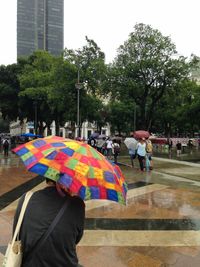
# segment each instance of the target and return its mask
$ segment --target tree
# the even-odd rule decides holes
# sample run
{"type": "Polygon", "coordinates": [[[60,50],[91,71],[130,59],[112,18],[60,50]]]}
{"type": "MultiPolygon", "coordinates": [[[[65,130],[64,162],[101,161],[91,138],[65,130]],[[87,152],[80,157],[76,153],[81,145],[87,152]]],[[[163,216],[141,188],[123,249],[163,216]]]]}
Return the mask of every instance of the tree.
{"type": "Polygon", "coordinates": [[[49,104],[53,113],[56,126],[56,134],[59,135],[59,126],[63,126],[66,121],[72,122],[72,125],[75,125],[76,117],[76,104],[77,98],[75,86],[77,75],[77,71],[76,67],[68,61],[61,57],[56,59],[53,70],[52,78],[53,84],[52,82],[52,87],[50,91],[48,96],[49,104]]]}
{"type": "Polygon", "coordinates": [[[146,129],[151,129],[156,108],[159,102],[168,92],[173,91],[176,86],[182,81],[188,77],[190,65],[186,63],[186,58],[178,56],[174,45],[169,38],[162,35],[159,31],[152,28],[148,25],[142,24],[136,24],[134,30],[130,35],[128,40],[119,48],[117,57],[111,66],[109,74],[109,81],[107,87],[112,89],[112,97],[125,103],[131,101],[133,106],[136,105],[138,109],[137,116],[137,128],[146,129]]]}
{"type": "Polygon", "coordinates": [[[9,131],[9,124],[7,120],[3,120],[3,119],[0,113],[0,132],[3,133],[8,133],[9,131]]]}
{"type": "Polygon", "coordinates": [[[108,106],[107,105],[108,110],[108,114],[109,114],[108,118],[108,122],[110,123],[112,127],[111,128],[112,132],[116,132],[117,131],[119,135],[120,135],[125,132],[126,134],[130,134],[130,131],[132,131],[134,127],[134,115],[135,109],[133,105],[130,104],[132,103],[125,103],[116,101],[114,102],[110,102],[108,106]]]}
{"type": "Polygon", "coordinates": [[[178,84],[178,87],[171,91],[159,100],[158,104],[155,109],[155,113],[152,131],[155,132],[162,132],[166,136],[182,135],[187,136],[187,135],[192,136],[196,128],[198,132],[198,122],[199,118],[198,114],[199,108],[198,104],[200,100],[200,88],[195,81],[190,80],[186,80],[178,84]]]}
{"type": "Polygon", "coordinates": [[[35,121],[35,125],[36,133],[39,127],[39,133],[43,134],[44,129],[47,127],[49,128],[53,120],[53,115],[48,100],[48,94],[52,87],[52,71],[55,58],[46,51],[36,51],[29,57],[25,60],[24,58],[22,72],[19,76],[20,84],[19,102],[20,110],[20,120],[25,118],[28,120],[35,121]]]}
{"type": "MultiPolygon", "coordinates": [[[[104,114],[104,108],[103,100],[101,96],[103,95],[102,90],[102,83],[104,79],[106,67],[105,62],[105,55],[94,41],[86,37],[87,44],[80,49],[76,50],[72,50],[66,49],[64,52],[64,56],[65,60],[75,65],[77,72],[77,79],[75,83],[81,83],[82,87],[80,91],[80,114],[81,122],[87,121],[92,122],[96,122],[100,130],[103,125],[103,120],[100,114],[104,114]]],[[[104,123],[105,126],[105,120],[104,123]]]]}
{"type": "Polygon", "coordinates": [[[182,98],[182,102],[181,106],[178,107],[178,119],[179,117],[178,124],[178,128],[179,128],[181,132],[185,132],[186,133],[192,137],[193,136],[195,131],[199,132],[200,127],[199,123],[200,115],[200,87],[195,81],[191,80],[190,81],[184,82],[182,86],[183,86],[182,91],[181,89],[182,95],[181,93],[182,98]]]}
{"type": "Polygon", "coordinates": [[[6,66],[2,65],[0,67],[0,100],[1,98],[0,105],[0,110],[2,114],[3,119],[9,120],[13,120],[17,118],[18,116],[18,99],[19,85],[19,81],[17,76],[19,72],[19,69],[17,64],[14,64],[6,66]]]}
{"type": "Polygon", "coordinates": [[[105,67],[106,69],[105,60],[105,55],[94,41],[90,39],[86,36],[86,45],[82,47],[83,48],[77,50],[73,50],[65,49],[64,54],[64,58],[68,61],[73,64],[77,67],[77,73],[79,70],[80,80],[82,82],[86,82],[88,83],[87,90],[88,93],[96,94],[100,94],[101,90],[101,84],[104,77],[105,67]]]}

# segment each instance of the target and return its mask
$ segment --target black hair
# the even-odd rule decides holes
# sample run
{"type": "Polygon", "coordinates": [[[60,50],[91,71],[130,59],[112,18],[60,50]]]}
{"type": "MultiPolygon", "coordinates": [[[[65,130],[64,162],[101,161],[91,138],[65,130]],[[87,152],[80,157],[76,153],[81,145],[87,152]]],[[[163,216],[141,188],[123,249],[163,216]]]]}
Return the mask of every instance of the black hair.
{"type": "Polygon", "coordinates": [[[55,181],[48,178],[45,178],[46,182],[46,183],[51,182],[53,182],[55,184],[57,183],[55,181]]]}

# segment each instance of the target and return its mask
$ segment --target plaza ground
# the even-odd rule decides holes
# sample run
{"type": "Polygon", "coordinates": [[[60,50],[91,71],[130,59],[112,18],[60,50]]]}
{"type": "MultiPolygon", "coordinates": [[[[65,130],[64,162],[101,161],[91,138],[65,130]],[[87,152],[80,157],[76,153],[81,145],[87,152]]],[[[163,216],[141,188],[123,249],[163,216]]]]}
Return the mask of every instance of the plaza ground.
{"type": "MultiPolygon", "coordinates": [[[[150,172],[140,172],[137,161],[135,161],[135,168],[128,167],[130,163],[127,157],[123,156],[118,159],[129,186],[128,197],[128,206],[122,206],[116,203],[108,201],[90,201],[86,202],[86,217],[84,237],[79,244],[77,249],[80,263],[87,267],[162,267],[167,266],[180,267],[200,267],[200,261],[200,164],[164,158],[154,158],[154,169],[150,172]]],[[[8,158],[0,157],[0,183],[1,181],[0,193],[0,263],[6,248],[7,244],[11,237],[12,225],[13,217],[17,203],[17,199],[25,192],[30,189],[37,190],[43,187],[45,184],[32,173],[26,171],[19,158],[11,153],[8,158]]]]}

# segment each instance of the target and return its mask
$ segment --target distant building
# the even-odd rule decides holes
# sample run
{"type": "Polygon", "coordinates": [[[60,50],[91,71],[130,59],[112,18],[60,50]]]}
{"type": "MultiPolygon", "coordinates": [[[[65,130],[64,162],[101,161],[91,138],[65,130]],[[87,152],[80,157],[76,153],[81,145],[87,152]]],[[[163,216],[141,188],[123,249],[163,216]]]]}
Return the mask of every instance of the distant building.
{"type": "Polygon", "coordinates": [[[64,45],[64,0],[17,0],[17,57],[24,56],[28,56],[36,50],[47,50],[52,54],[56,56],[60,55],[63,49],[64,45]]]}
{"type": "MultiPolygon", "coordinates": [[[[192,69],[191,74],[191,79],[196,81],[199,86],[200,84],[200,63],[198,63],[198,65],[194,68],[192,69]]],[[[200,60],[199,56],[198,58],[197,56],[197,60],[200,60]]]]}

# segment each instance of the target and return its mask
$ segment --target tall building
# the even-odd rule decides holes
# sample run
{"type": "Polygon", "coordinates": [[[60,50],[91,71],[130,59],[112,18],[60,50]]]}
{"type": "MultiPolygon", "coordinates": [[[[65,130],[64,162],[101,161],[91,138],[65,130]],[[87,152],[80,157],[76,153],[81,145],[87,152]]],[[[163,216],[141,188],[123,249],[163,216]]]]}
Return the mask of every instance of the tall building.
{"type": "Polygon", "coordinates": [[[61,54],[63,49],[64,33],[64,0],[18,0],[17,3],[17,57],[23,56],[27,56],[33,53],[33,51],[40,49],[41,50],[46,50],[56,56],[61,54]]]}

